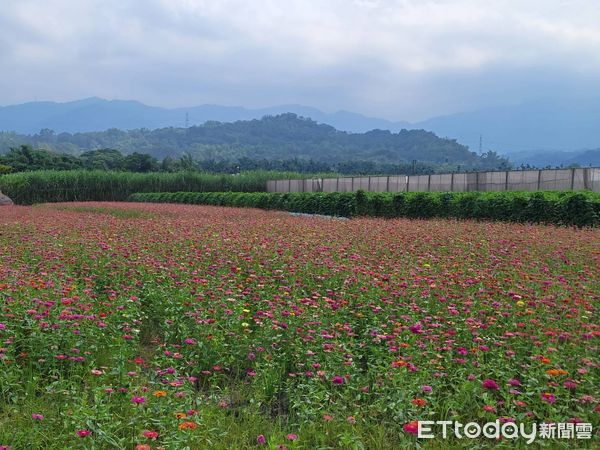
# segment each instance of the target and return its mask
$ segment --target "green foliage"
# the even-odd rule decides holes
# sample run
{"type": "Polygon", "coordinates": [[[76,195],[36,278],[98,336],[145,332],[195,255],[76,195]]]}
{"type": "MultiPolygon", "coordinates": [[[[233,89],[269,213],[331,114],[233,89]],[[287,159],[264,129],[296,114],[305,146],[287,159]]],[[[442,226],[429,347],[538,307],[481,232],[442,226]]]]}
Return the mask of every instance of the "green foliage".
{"type": "Polygon", "coordinates": [[[18,172],[28,170],[42,170],[46,169],[59,170],[69,170],[83,168],[82,160],[72,155],[61,153],[57,153],[46,150],[36,150],[28,145],[21,145],[20,147],[14,148],[10,148],[7,154],[0,156],[0,165],[10,167],[12,172],[18,172]]]}
{"type": "Polygon", "coordinates": [[[262,208],[294,212],[349,217],[357,216],[426,218],[441,217],[450,217],[468,219],[497,220],[582,226],[597,226],[600,222],[600,194],[588,192],[493,192],[437,193],[416,192],[410,193],[368,193],[361,190],[354,193],[258,193],[222,192],[182,193],[137,193],[130,196],[128,200],[138,202],[180,203],[262,208]]]}
{"type": "Polygon", "coordinates": [[[299,176],[299,174],[283,173],[260,171],[243,173],[236,175],[219,175],[196,172],[154,173],[139,173],[77,170],[79,171],[43,171],[12,173],[0,176],[0,190],[10,197],[17,204],[27,204],[70,201],[123,201],[131,194],[137,192],[177,192],[232,191],[249,192],[266,191],[266,180],[299,176]]]}
{"type": "MultiPolygon", "coordinates": [[[[480,156],[454,140],[438,137],[434,133],[422,130],[405,130],[395,133],[385,130],[374,130],[364,133],[347,133],[293,114],[284,114],[276,116],[266,116],[260,120],[240,121],[232,123],[208,122],[202,125],[185,128],[140,129],[127,131],[112,129],[100,132],[70,133],[55,134],[49,129],[32,136],[10,134],[0,135],[0,153],[16,144],[25,144],[58,152],[77,153],[109,148],[125,153],[140,152],[160,160],[167,157],[182,158],[180,170],[191,169],[198,160],[204,170],[220,172],[224,161],[229,170],[237,165],[243,170],[259,169],[322,172],[338,165],[335,169],[348,174],[411,173],[413,159],[419,160],[414,169],[415,173],[430,173],[433,165],[445,171],[454,170],[458,164],[464,169],[488,169],[509,167],[509,161],[493,152],[480,156]],[[284,165],[274,163],[285,161],[284,165]]],[[[166,168],[172,164],[168,160],[166,168]]]]}

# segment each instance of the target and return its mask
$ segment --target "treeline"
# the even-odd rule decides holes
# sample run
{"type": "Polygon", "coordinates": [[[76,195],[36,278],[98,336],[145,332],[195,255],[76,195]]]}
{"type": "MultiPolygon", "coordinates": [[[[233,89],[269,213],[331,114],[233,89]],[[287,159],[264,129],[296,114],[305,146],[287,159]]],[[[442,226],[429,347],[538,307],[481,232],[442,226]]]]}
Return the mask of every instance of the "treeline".
{"type": "Polygon", "coordinates": [[[222,206],[247,207],[305,213],[347,217],[366,216],[392,218],[402,217],[413,218],[432,218],[436,217],[558,224],[562,225],[593,226],[600,224],[600,194],[588,192],[503,192],[427,193],[423,192],[403,193],[370,193],[360,191],[353,193],[262,193],[217,192],[209,193],[188,192],[166,193],[136,193],[129,197],[129,201],[163,203],[200,204],[222,206]]]}
{"type": "Polygon", "coordinates": [[[58,152],[77,154],[100,148],[116,149],[126,154],[135,152],[148,155],[161,161],[169,157],[178,159],[188,153],[197,161],[241,161],[245,158],[254,161],[286,161],[295,159],[332,165],[350,161],[370,161],[376,164],[389,164],[393,165],[410,164],[413,160],[432,165],[441,170],[455,170],[459,164],[465,169],[504,169],[511,165],[508,160],[499,156],[494,152],[478,155],[454,140],[438,137],[433,133],[422,130],[405,130],[395,133],[385,130],[374,130],[364,133],[348,133],[289,113],[276,116],[266,116],[259,120],[239,121],[231,123],[211,122],[187,128],[173,128],[125,130],[111,129],[99,132],[73,133],[55,133],[51,130],[45,129],[34,135],[26,136],[13,133],[0,133],[0,153],[18,145],[25,144],[58,152]]]}
{"type": "Polygon", "coordinates": [[[234,175],[221,175],[196,172],[158,173],[137,173],[90,170],[75,170],[71,171],[41,171],[16,173],[0,176],[0,190],[18,204],[25,205],[50,202],[87,201],[124,201],[134,192],[175,192],[182,191],[213,192],[234,191],[255,192],[266,191],[266,180],[302,177],[302,174],[290,172],[272,172],[262,171],[246,172],[234,175]]]}
{"type": "Polygon", "coordinates": [[[399,174],[426,174],[435,172],[435,165],[419,162],[400,164],[388,164],[369,161],[349,161],[333,164],[311,160],[294,159],[286,160],[255,160],[244,157],[237,160],[211,160],[199,161],[187,153],[178,158],[166,157],[161,161],[147,154],[135,153],[126,155],[115,149],[100,149],[85,152],[78,156],[41,149],[34,149],[28,145],[11,148],[5,155],[0,155],[0,173],[9,173],[42,170],[76,170],[80,169],[136,172],[138,173],[161,172],[199,171],[221,174],[230,174],[248,171],[264,170],[269,171],[283,171],[309,174],[320,173],[336,173],[352,175],[399,174]]]}

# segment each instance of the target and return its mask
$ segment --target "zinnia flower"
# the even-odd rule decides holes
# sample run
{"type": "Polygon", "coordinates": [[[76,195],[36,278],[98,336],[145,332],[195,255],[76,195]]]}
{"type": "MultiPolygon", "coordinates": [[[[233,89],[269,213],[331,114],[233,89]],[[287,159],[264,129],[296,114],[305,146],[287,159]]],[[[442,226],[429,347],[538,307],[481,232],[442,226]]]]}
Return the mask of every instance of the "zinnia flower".
{"type": "Polygon", "coordinates": [[[498,390],[499,388],[499,386],[497,382],[491,379],[485,379],[484,381],[483,379],[482,385],[485,389],[494,390],[498,390]]]}
{"type": "Polygon", "coordinates": [[[556,400],[556,396],[550,393],[542,393],[541,396],[542,401],[545,401],[549,403],[554,403],[556,400]]]}
{"type": "Polygon", "coordinates": [[[418,434],[418,427],[419,429],[418,421],[411,421],[403,426],[403,428],[404,432],[415,435],[418,434]]]}
{"type": "Polygon", "coordinates": [[[154,439],[158,438],[159,434],[159,432],[146,430],[146,431],[143,432],[143,436],[149,439],[154,439]]]}
{"type": "Polygon", "coordinates": [[[340,385],[344,383],[344,378],[341,376],[334,376],[332,380],[332,383],[335,384],[340,385]]]}
{"type": "Polygon", "coordinates": [[[76,432],[79,437],[83,438],[89,436],[91,433],[91,431],[86,429],[81,429],[76,432]]]}
{"type": "Polygon", "coordinates": [[[180,424],[179,427],[180,430],[191,429],[195,429],[197,428],[197,424],[195,422],[187,421],[180,424]]]}
{"type": "Polygon", "coordinates": [[[256,440],[259,445],[264,445],[266,443],[266,439],[264,435],[263,436],[262,434],[257,436],[256,440]]]}

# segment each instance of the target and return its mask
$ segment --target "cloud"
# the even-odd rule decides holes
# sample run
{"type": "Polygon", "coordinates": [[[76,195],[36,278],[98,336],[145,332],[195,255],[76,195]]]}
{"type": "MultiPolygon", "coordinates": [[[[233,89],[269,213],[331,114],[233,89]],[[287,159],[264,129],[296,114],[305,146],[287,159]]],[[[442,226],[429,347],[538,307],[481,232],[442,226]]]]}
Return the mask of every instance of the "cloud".
{"type": "Polygon", "coordinates": [[[417,0],[219,0],[4,0],[0,18],[0,93],[0,103],[6,104],[39,98],[63,100],[95,95],[111,98],[133,98],[157,105],[176,106],[203,103],[241,104],[247,106],[264,106],[280,103],[304,103],[327,110],[348,109],[400,119],[414,119],[445,112],[508,101],[504,94],[491,95],[498,85],[511,92],[510,101],[552,94],[561,89],[554,74],[560,73],[565,86],[580,85],[581,90],[594,89],[591,80],[600,73],[600,3],[583,0],[417,0]],[[485,102],[473,94],[484,91],[485,102]]]}

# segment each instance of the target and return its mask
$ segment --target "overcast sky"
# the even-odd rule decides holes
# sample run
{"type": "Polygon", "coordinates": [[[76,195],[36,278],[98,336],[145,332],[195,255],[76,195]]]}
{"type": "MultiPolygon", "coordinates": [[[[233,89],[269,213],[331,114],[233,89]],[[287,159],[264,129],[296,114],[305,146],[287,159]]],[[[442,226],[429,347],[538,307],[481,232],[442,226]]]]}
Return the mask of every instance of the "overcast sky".
{"type": "Polygon", "coordinates": [[[416,120],[442,114],[556,96],[600,96],[600,0],[0,0],[0,105],[37,100],[64,101],[94,96],[112,99],[135,99],[148,104],[168,107],[197,105],[206,103],[259,107],[293,103],[317,107],[328,112],[344,109],[396,120],[416,120]]]}

